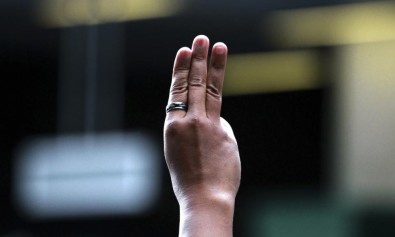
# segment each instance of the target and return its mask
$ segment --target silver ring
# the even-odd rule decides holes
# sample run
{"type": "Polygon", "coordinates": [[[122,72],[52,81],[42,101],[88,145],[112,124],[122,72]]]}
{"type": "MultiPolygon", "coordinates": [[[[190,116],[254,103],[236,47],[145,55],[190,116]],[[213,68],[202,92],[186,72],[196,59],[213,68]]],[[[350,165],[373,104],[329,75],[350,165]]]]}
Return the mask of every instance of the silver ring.
{"type": "Polygon", "coordinates": [[[166,113],[167,113],[173,110],[182,110],[187,111],[188,106],[185,103],[181,102],[172,102],[174,103],[170,103],[166,108],[166,113]]]}

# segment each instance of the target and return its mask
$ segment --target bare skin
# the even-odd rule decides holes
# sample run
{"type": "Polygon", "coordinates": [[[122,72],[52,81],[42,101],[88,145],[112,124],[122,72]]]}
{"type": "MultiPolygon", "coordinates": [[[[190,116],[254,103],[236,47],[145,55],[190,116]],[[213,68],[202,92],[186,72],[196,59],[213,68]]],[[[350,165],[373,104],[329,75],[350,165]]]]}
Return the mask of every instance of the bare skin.
{"type": "Polygon", "coordinates": [[[169,103],[176,102],[185,102],[188,106],[188,110],[173,110],[167,113],[164,128],[164,148],[166,161],[170,172],[173,189],[180,206],[180,223],[179,236],[185,237],[190,236],[197,237],[204,236],[227,237],[232,236],[233,214],[236,195],[239,187],[241,170],[239,154],[236,140],[230,125],[220,116],[223,84],[228,49],[224,43],[217,43],[213,46],[210,60],[208,65],[209,39],[205,36],[200,35],[195,38],[191,49],[184,47],[178,51],[175,60],[169,98],[169,103]]]}

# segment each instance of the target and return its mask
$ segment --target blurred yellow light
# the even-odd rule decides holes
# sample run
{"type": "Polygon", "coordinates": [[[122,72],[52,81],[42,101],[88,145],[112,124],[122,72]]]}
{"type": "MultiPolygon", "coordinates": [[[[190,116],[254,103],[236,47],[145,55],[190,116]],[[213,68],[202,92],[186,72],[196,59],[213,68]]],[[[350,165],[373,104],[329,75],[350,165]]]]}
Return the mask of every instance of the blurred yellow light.
{"type": "Polygon", "coordinates": [[[266,25],[272,33],[273,41],[285,46],[304,46],[333,45],[350,44],[372,42],[391,40],[395,39],[395,2],[384,1],[386,2],[379,2],[352,4],[338,6],[293,10],[274,12],[271,16],[269,21],[266,25]]]}
{"type": "Polygon", "coordinates": [[[315,88],[321,86],[320,74],[319,56],[313,51],[295,51],[291,52],[257,53],[252,54],[230,55],[228,59],[226,77],[224,85],[224,94],[229,95],[250,94],[268,92],[273,92],[304,89],[315,88]]]}
{"type": "Polygon", "coordinates": [[[41,0],[38,9],[38,16],[39,20],[44,26],[53,27],[96,24],[111,22],[127,21],[132,20],[137,20],[170,16],[176,14],[182,7],[182,0],[41,0]]]}
{"type": "Polygon", "coordinates": [[[352,198],[353,203],[357,203],[381,206],[388,210],[389,205],[395,209],[395,141],[395,108],[394,104],[395,98],[395,40],[366,44],[352,45],[343,47],[337,55],[338,71],[335,87],[336,103],[336,145],[335,149],[337,184],[339,198],[352,198]]]}

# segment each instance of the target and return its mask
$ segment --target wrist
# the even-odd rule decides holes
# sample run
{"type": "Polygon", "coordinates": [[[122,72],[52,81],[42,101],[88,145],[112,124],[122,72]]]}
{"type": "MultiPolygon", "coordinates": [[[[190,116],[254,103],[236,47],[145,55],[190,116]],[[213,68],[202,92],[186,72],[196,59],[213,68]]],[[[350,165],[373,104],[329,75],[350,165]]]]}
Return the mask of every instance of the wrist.
{"type": "Polygon", "coordinates": [[[198,236],[211,237],[232,236],[234,210],[235,200],[234,195],[229,195],[225,193],[217,193],[210,195],[198,195],[188,198],[186,198],[179,202],[180,206],[180,236],[198,236]],[[200,234],[191,235],[188,233],[198,233],[200,234]]]}
{"type": "Polygon", "coordinates": [[[180,210],[184,211],[203,210],[208,208],[213,209],[211,208],[218,209],[224,211],[233,211],[235,203],[235,196],[231,194],[224,192],[212,192],[214,193],[195,194],[189,195],[186,197],[184,197],[179,200],[180,210]]]}

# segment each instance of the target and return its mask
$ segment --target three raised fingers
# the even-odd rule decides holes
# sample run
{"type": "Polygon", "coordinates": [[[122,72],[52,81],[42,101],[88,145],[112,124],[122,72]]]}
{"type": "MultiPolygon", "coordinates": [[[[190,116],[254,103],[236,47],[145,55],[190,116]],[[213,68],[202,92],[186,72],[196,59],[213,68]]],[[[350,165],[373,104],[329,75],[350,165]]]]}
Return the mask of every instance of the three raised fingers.
{"type": "Polygon", "coordinates": [[[170,91],[169,100],[169,104],[181,102],[188,106],[188,111],[181,109],[172,110],[168,114],[169,117],[183,117],[187,115],[196,116],[206,116],[210,118],[215,118],[219,119],[220,115],[222,91],[227,54],[227,48],[225,44],[221,43],[216,43],[213,47],[210,63],[207,70],[208,53],[209,49],[209,39],[205,36],[200,35],[195,38],[192,45],[192,50],[185,47],[180,49],[177,53],[174,64],[172,81],[170,91]]]}

